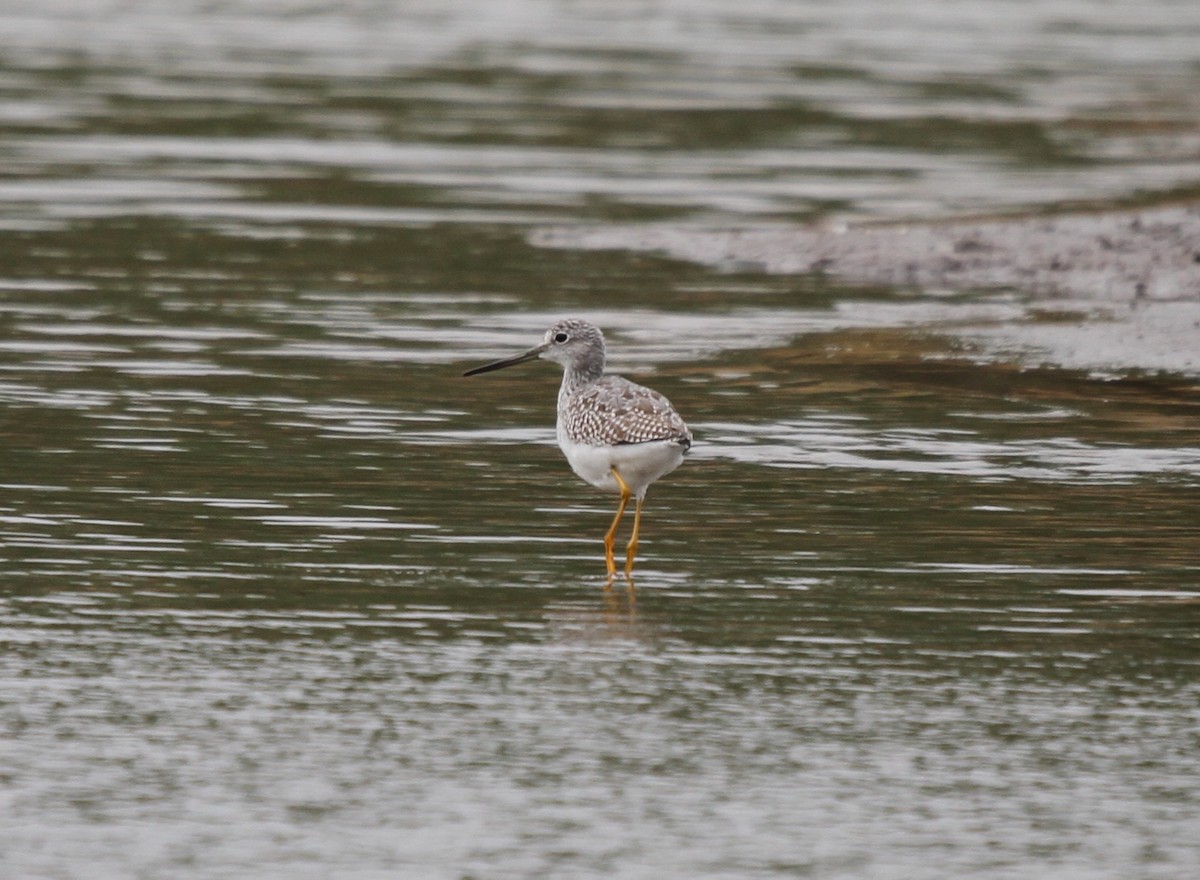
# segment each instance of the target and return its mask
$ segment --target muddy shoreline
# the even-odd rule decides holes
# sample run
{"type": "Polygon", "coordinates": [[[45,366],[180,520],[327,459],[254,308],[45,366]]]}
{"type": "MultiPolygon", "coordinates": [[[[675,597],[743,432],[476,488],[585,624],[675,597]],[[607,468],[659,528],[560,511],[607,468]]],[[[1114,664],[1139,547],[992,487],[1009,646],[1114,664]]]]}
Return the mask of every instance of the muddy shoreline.
{"type": "Polygon", "coordinates": [[[725,229],[654,226],[559,227],[534,231],[531,242],[544,247],[651,251],[732,271],[824,275],[836,283],[904,288],[930,293],[1016,291],[1027,305],[1027,319],[962,330],[962,335],[988,348],[1025,351],[1033,362],[1100,371],[1161,371],[1200,375],[1200,202],[1149,207],[917,222],[725,229]],[[1049,323],[1037,318],[1051,308],[1060,311],[1059,319],[1049,323]]]}

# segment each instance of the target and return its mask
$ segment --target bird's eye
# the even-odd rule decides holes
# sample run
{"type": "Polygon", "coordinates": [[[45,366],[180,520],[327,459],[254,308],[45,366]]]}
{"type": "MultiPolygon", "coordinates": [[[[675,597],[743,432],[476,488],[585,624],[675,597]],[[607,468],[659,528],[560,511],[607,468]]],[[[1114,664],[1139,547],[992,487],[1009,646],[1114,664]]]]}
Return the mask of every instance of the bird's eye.
{"type": "Polygon", "coordinates": [[[558,332],[554,337],[554,341],[559,344],[564,343],[570,338],[566,332],[558,332]]]}

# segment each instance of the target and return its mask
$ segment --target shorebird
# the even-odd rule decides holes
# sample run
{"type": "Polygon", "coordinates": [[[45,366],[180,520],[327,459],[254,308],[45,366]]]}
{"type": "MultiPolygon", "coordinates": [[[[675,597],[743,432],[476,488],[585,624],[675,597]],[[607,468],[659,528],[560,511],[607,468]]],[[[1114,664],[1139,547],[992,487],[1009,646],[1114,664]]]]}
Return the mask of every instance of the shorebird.
{"type": "Polygon", "coordinates": [[[642,510],[646,490],[654,481],[677,468],[692,445],[692,433],[664,395],[620,376],[605,374],[606,348],[602,330],[585,320],[567,319],[558,321],[547,330],[541,342],[523,353],[466,371],[463,376],[473,376],[540,358],[555,362],[564,368],[557,404],[556,438],[573,471],[583,480],[599,489],[619,492],[618,508],[603,542],[609,579],[617,573],[613,542],[630,500],[635,499],[634,529],[626,547],[625,577],[630,580],[637,551],[642,510]]]}

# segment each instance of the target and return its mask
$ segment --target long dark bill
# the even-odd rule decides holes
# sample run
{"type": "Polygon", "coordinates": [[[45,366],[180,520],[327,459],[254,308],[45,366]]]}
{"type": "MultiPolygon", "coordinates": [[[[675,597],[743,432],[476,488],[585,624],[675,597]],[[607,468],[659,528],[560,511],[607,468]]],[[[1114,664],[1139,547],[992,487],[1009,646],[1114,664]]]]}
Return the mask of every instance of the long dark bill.
{"type": "Polygon", "coordinates": [[[474,368],[464,372],[463,376],[466,377],[501,369],[535,359],[544,351],[544,346],[538,346],[522,354],[512,357],[500,360],[474,368]]]}

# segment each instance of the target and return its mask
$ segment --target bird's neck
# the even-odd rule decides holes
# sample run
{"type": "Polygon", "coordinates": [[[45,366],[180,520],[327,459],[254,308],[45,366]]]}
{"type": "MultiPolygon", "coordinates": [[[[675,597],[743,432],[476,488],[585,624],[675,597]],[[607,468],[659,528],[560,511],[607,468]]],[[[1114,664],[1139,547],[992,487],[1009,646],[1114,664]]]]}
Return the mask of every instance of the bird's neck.
{"type": "Polygon", "coordinates": [[[604,370],[602,365],[597,365],[581,368],[573,367],[564,369],[563,378],[559,393],[560,404],[579,391],[598,380],[603,374],[604,370]]]}

